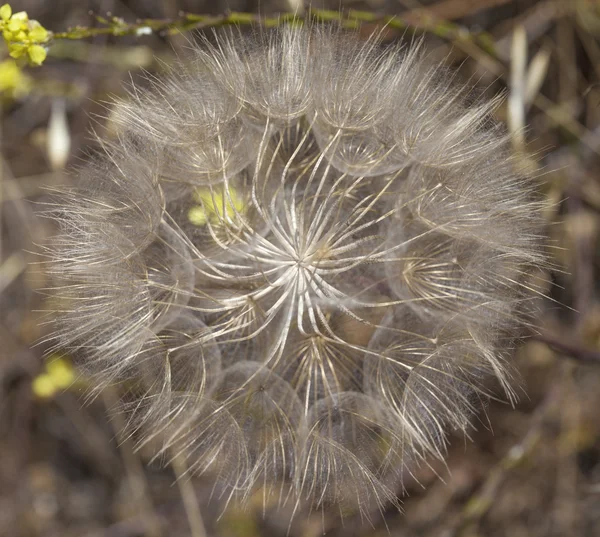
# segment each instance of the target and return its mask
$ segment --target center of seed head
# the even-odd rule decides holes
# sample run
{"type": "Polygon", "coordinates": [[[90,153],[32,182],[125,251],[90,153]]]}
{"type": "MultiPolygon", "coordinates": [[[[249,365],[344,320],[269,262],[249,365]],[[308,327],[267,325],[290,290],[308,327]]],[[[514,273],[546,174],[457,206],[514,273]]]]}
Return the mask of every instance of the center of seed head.
{"type": "Polygon", "coordinates": [[[314,271],[318,270],[319,261],[325,257],[326,248],[320,248],[316,251],[311,253],[305,250],[299,253],[295,258],[296,263],[295,264],[298,270],[310,270],[314,271]]]}

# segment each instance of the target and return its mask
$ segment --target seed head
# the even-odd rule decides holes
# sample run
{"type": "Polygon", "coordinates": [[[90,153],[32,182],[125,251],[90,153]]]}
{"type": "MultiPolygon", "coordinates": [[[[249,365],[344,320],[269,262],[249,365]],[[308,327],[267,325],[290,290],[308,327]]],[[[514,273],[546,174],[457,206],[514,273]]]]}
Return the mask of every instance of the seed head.
{"type": "Polygon", "coordinates": [[[62,231],[48,250],[56,280],[56,345],[69,350],[101,386],[116,382],[122,385],[129,432],[141,445],[154,444],[159,458],[184,460],[192,473],[214,472],[222,496],[245,499],[257,486],[280,501],[306,501],[317,509],[336,504],[342,513],[359,511],[367,517],[373,508],[396,502],[403,475],[427,455],[443,456],[449,431],[468,431],[473,415],[490,393],[489,378],[495,376],[511,398],[506,362],[534,291],[527,276],[543,263],[541,209],[532,179],[511,157],[503,128],[491,117],[499,102],[472,98],[472,91],[427,58],[420,45],[383,47],[376,36],[366,41],[331,29],[285,26],[271,32],[259,31],[253,35],[217,34],[215,44],[204,41],[187,60],[175,63],[164,78],[149,77],[150,88],[131,87],[129,98],[115,104],[118,139],[104,144],[104,154],[82,169],[79,184],[63,193],[52,212],[62,231]]]}

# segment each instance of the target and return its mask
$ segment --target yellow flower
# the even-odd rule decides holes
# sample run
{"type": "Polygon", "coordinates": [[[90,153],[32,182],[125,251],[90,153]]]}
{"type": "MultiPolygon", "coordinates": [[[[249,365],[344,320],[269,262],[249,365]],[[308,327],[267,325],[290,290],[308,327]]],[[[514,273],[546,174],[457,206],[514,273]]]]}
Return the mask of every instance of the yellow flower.
{"type": "Polygon", "coordinates": [[[215,188],[212,189],[202,188],[197,189],[194,194],[194,198],[200,205],[192,207],[188,213],[188,219],[193,225],[200,226],[205,225],[209,220],[213,225],[223,220],[230,221],[234,219],[236,214],[243,213],[245,207],[243,198],[232,187],[228,187],[227,190],[215,188]]]}
{"type": "Polygon", "coordinates": [[[73,383],[75,379],[74,371],[71,364],[64,358],[60,356],[54,356],[48,362],[46,366],[46,372],[39,374],[32,382],[32,388],[33,392],[37,397],[44,398],[49,398],[55,395],[60,391],[70,387],[73,383]]]}
{"type": "MultiPolygon", "coordinates": [[[[7,60],[0,62],[0,94],[7,94],[11,97],[18,97],[28,93],[31,85],[31,80],[17,65],[15,61],[11,59],[7,59],[7,60]]],[[[0,17],[2,16],[0,11],[0,17]]]]}
{"type": "Polygon", "coordinates": [[[45,48],[39,45],[32,45],[28,47],[27,51],[30,63],[34,65],[40,65],[45,59],[47,55],[47,52],[45,48]]]}
{"type": "Polygon", "coordinates": [[[32,20],[30,23],[30,27],[29,36],[31,40],[39,43],[44,42],[48,40],[48,31],[44,27],[40,25],[38,21],[32,20]]]}
{"type": "Polygon", "coordinates": [[[8,45],[10,57],[17,59],[22,56],[27,52],[27,45],[25,45],[21,43],[9,43],[8,45]]]}
{"type": "Polygon", "coordinates": [[[9,20],[11,18],[12,14],[12,9],[10,5],[8,4],[4,4],[4,5],[0,7],[0,19],[5,22],[9,20]]]}
{"type": "Polygon", "coordinates": [[[0,28],[4,39],[8,47],[10,56],[16,59],[27,55],[30,64],[35,65],[40,65],[45,59],[47,55],[47,51],[43,44],[47,42],[49,38],[49,33],[38,21],[29,19],[28,14],[24,11],[13,13],[10,4],[4,4],[0,9],[0,28]]]}

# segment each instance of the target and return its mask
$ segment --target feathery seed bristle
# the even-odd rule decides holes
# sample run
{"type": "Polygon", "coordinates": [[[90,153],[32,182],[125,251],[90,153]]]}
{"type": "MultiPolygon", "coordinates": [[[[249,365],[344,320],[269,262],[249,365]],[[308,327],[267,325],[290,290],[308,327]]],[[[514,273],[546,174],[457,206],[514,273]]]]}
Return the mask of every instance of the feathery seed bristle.
{"type": "Polygon", "coordinates": [[[326,28],[285,26],[247,36],[219,33],[215,46],[205,40],[188,61],[177,61],[165,78],[150,77],[150,89],[130,88],[128,100],[114,104],[118,139],[103,144],[105,155],[82,169],[80,185],[64,191],[50,212],[60,225],[60,234],[47,249],[55,285],[56,346],[68,350],[101,386],[118,381],[123,388],[129,434],[141,445],[154,445],[158,458],[183,460],[191,473],[213,472],[223,498],[244,500],[259,486],[280,501],[305,501],[317,509],[336,504],[341,513],[359,512],[369,518],[372,509],[395,503],[407,469],[428,455],[443,456],[449,430],[469,431],[472,416],[492,393],[488,379],[494,375],[512,399],[506,362],[521,324],[529,322],[523,308],[536,294],[527,276],[544,263],[542,212],[532,177],[511,157],[505,131],[492,117],[499,100],[469,102],[469,90],[426,57],[422,45],[383,47],[376,35],[364,43],[355,36],[326,28]]]}

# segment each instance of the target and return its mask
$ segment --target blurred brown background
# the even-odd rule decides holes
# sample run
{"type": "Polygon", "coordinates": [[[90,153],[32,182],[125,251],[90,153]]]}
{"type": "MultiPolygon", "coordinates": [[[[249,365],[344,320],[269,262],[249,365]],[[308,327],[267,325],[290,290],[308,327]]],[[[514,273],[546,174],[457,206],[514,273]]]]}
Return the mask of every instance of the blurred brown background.
{"type": "MultiPolygon", "coordinates": [[[[0,66],[1,143],[0,182],[0,536],[114,537],[157,536],[284,537],[315,537],[324,533],[335,536],[484,536],[489,537],[600,536],[600,204],[600,0],[318,0],[312,7],[365,10],[380,15],[395,15],[418,26],[424,24],[431,49],[491,93],[505,90],[515,107],[504,106],[498,114],[513,126],[515,148],[539,156],[539,188],[549,200],[548,219],[553,270],[547,276],[547,297],[540,302],[538,326],[514,358],[520,401],[516,407],[492,401],[469,440],[453,438],[446,466],[436,463],[420,469],[409,483],[402,514],[391,510],[370,524],[357,518],[340,521],[336,513],[301,513],[289,526],[289,510],[263,509],[261,497],[244,509],[233,508],[222,514],[208,477],[176,483],[173,470],[146,464],[145,457],[115,438],[119,425],[105,416],[116,394],[109,393],[86,405],[80,383],[42,398],[32,388],[40,375],[49,375],[41,359],[49,345],[43,341],[50,328],[43,312],[45,279],[36,251],[53,232],[52,223],[36,216],[49,196],[44,188],[74,181],[74,166],[84,161],[92,145],[90,128],[103,128],[107,111],[103,103],[110,94],[122,94],[122,83],[144,70],[161,71],[156,58],[167,60],[176,52],[185,54],[186,38],[179,36],[100,37],[54,43],[42,68],[25,68],[22,88],[6,87],[7,76],[0,66]],[[496,53],[490,56],[477,36],[484,30],[496,53]],[[521,130],[523,112],[527,129],[521,130]]],[[[269,15],[303,8],[300,0],[25,0],[13,3],[13,11],[23,10],[56,33],[76,25],[99,26],[95,16],[109,12],[133,24],[139,18],[170,19],[181,12],[224,14],[228,9],[269,15]]],[[[386,40],[401,39],[405,31],[387,27],[386,40]]],[[[0,63],[7,57],[6,46],[0,45],[0,63]]],[[[367,34],[375,27],[372,22],[362,27],[367,34]]]]}

